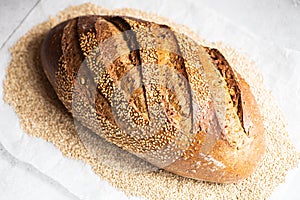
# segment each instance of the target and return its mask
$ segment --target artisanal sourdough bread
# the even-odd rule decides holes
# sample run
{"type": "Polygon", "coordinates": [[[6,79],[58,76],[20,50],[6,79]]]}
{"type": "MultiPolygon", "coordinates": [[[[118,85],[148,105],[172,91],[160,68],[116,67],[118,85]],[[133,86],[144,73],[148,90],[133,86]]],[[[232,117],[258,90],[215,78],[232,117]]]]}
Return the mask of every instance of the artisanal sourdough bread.
{"type": "Polygon", "coordinates": [[[195,179],[222,183],[229,182],[234,182],[249,176],[259,163],[263,156],[265,148],[264,127],[256,102],[248,84],[230,65],[219,51],[196,43],[187,36],[173,31],[171,27],[164,25],[124,16],[81,16],[62,23],[53,28],[45,38],[41,50],[42,65],[48,78],[59,98],[73,117],[105,139],[159,167],[179,175],[195,179]]]}

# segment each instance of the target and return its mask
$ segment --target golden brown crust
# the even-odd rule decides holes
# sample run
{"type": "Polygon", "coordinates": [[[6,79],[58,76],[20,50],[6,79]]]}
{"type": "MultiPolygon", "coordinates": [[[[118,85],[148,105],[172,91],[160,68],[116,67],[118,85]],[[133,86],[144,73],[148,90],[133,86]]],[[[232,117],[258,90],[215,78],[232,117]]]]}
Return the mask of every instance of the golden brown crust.
{"type": "Polygon", "coordinates": [[[239,74],[234,71],[219,51],[203,47],[190,40],[187,36],[174,32],[170,27],[133,18],[116,16],[82,16],[65,22],[52,29],[45,39],[41,51],[42,65],[59,98],[76,119],[99,135],[111,142],[162,168],[180,175],[196,179],[217,182],[233,182],[249,176],[258,164],[264,152],[264,132],[261,118],[255,100],[248,85],[239,74]]]}
{"type": "Polygon", "coordinates": [[[247,140],[243,141],[243,145],[238,147],[232,146],[230,141],[225,137],[220,137],[211,151],[206,155],[200,151],[207,133],[201,131],[197,133],[193,143],[189,146],[185,156],[179,159],[167,167],[166,168],[167,170],[181,175],[187,177],[209,181],[225,183],[232,182],[248,177],[257,166],[265,150],[265,146],[264,129],[261,117],[255,99],[252,94],[249,86],[242,77],[231,68],[228,63],[219,51],[214,50],[215,55],[209,54],[213,60],[220,59],[215,62],[216,68],[225,68],[232,71],[231,76],[235,76],[235,87],[239,89],[235,92],[239,92],[240,100],[239,106],[242,106],[243,112],[242,124],[244,125],[245,134],[247,135],[247,140]]]}

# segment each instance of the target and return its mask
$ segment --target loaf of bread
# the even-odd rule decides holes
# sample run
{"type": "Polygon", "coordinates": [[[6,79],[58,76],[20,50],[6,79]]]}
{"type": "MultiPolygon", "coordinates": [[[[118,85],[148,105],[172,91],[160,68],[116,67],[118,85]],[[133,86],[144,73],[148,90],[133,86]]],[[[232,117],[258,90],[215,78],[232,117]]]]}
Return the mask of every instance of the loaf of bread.
{"type": "Polygon", "coordinates": [[[130,17],[120,16],[97,16],[93,15],[74,18],[59,24],[48,33],[43,42],[41,49],[42,66],[58,97],[75,119],[98,135],[121,148],[130,152],[158,167],[182,176],[199,180],[223,183],[235,182],[249,176],[255,169],[262,159],[265,149],[265,140],[263,122],[255,99],[248,84],[230,65],[218,50],[200,45],[184,34],[176,32],[169,26],[130,17]]]}

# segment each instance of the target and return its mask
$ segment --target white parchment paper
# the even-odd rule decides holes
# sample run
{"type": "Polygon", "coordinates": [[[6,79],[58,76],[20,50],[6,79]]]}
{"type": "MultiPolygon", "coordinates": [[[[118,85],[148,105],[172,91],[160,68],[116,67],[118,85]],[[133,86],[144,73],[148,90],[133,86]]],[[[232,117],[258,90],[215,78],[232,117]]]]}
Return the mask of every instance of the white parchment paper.
{"type": "MultiPolygon", "coordinates": [[[[7,160],[11,163],[0,165],[0,199],[17,199],[14,194],[18,190],[34,190],[34,194],[49,192],[59,192],[62,199],[128,199],[125,195],[111,186],[93,173],[89,166],[82,162],[73,160],[63,157],[59,151],[51,144],[41,139],[29,137],[21,130],[18,118],[12,109],[3,100],[3,90],[2,85],[5,75],[5,67],[9,62],[10,56],[8,50],[18,39],[36,24],[45,20],[51,15],[55,15],[58,11],[71,5],[82,3],[82,1],[57,1],[43,0],[36,6],[1,50],[0,58],[1,62],[0,75],[1,84],[0,91],[0,153],[5,151],[0,158],[7,160]],[[14,161],[18,167],[25,168],[25,172],[13,171],[7,168],[14,166],[14,161]],[[43,185],[40,191],[31,187],[26,187],[27,182],[36,186],[43,185]],[[12,176],[16,173],[24,177],[12,176]],[[41,180],[34,182],[33,177],[41,180]],[[4,178],[8,173],[11,178],[4,178]]],[[[300,152],[300,115],[300,107],[298,103],[300,99],[300,52],[280,46],[274,42],[266,41],[260,36],[255,34],[255,29],[251,32],[246,31],[204,4],[188,1],[173,1],[169,0],[157,1],[141,1],[135,0],[119,1],[110,1],[93,1],[99,5],[111,9],[128,7],[135,8],[161,15],[181,24],[188,26],[208,41],[220,41],[233,47],[256,62],[264,77],[266,87],[270,89],[287,118],[288,124],[287,129],[296,147],[300,152]]],[[[300,168],[292,170],[288,175],[286,183],[280,185],[275,191],[271,199],[299,199],[300,182],[296,179],[300,176],[300,168]]],[[[25,197],[30,191],[19,193],[24,195],[25,199],[32,199],[25,197]]],[[[52,195],[48,197],[59,198],[52,195]]]]}

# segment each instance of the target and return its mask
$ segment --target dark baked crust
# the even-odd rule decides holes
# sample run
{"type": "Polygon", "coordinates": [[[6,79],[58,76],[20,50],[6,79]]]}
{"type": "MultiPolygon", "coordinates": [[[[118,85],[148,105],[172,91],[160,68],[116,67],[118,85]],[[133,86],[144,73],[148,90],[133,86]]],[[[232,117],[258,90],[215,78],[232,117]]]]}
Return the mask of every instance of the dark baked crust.
{"type": "Polygon", "coordinates": [[[235,75],[233,70],[228,63],[222,54],[216,49],[207,47],[206,50],[212,59],[215,65],[225,80],[227,84],[228,90],[230,91],[230,95],[233,102],[233,106],[237,108],[238,115],[241,123],[243,127],[243,109],[241,95],[240,87],[239,86],[235,75]]]}
{"type": "Polygon", "coordinates": [[[41,57],[42,65],[49,81],[50,81],[54,88],[56,88],[56,83],[55,74],[58,68],[59,63],[58,62],[62,54],[61,44],[61,40],[63,32],[63,29],[68,22],[69,21],[67,21],[58,25],[49,31],[44,40],[43,44],[41,48],[41,57]],[[51,54],[51,59],[50,57],[51,54]]]}
{"type": "Polygon", "coordinates": [[[261,160],[265,147],[263,124],[256,103],[249,86],[239,74],[235,72],[220,52],[215,49],[205,48],[192,41],[186,36],[176,33],[168,26],[129,17],[113,16],[82,16],[62,23],[53,28],[46,37],[43,43],[41,51],[42,67],[60,99],[66,107],[81,123],[109,141],[160,167],[180,175],[196,179],[217,182],[233,182],[249,176],[261,160]],[[164,108],[164,116],[166,120],[158,132],[152,132],[151,120],[156,120],[154,113],[157,104],[164,108]],[[209,91],[209,83],[219,81],[219,88],[224,95],[222,102],[214,100],[212,93],[219,90],[209,91]],[[232,122],[236,123],[234,128],[240,129],[235,133],[226,127],[232,122]],[[115,101],[125,106],[115,111],[115,101]],[[125,93],[116,93],[116,86],[120,87],[125,93]],[[151,82],[156,76],[160,77],[156,85],[151,82]],[[122,120],[126,122],[124,126],[116,116],[123,116],[122,120]],[[221,119],[219,113],[223,113],[224,119],[221,119]],[[220,110],[220,104],[224,105],[224,109],[220,110]],[[215,76],[217,80],[211,79],[215,76]],[[150,32],[149,36],[144,36],[150,32]]]}

